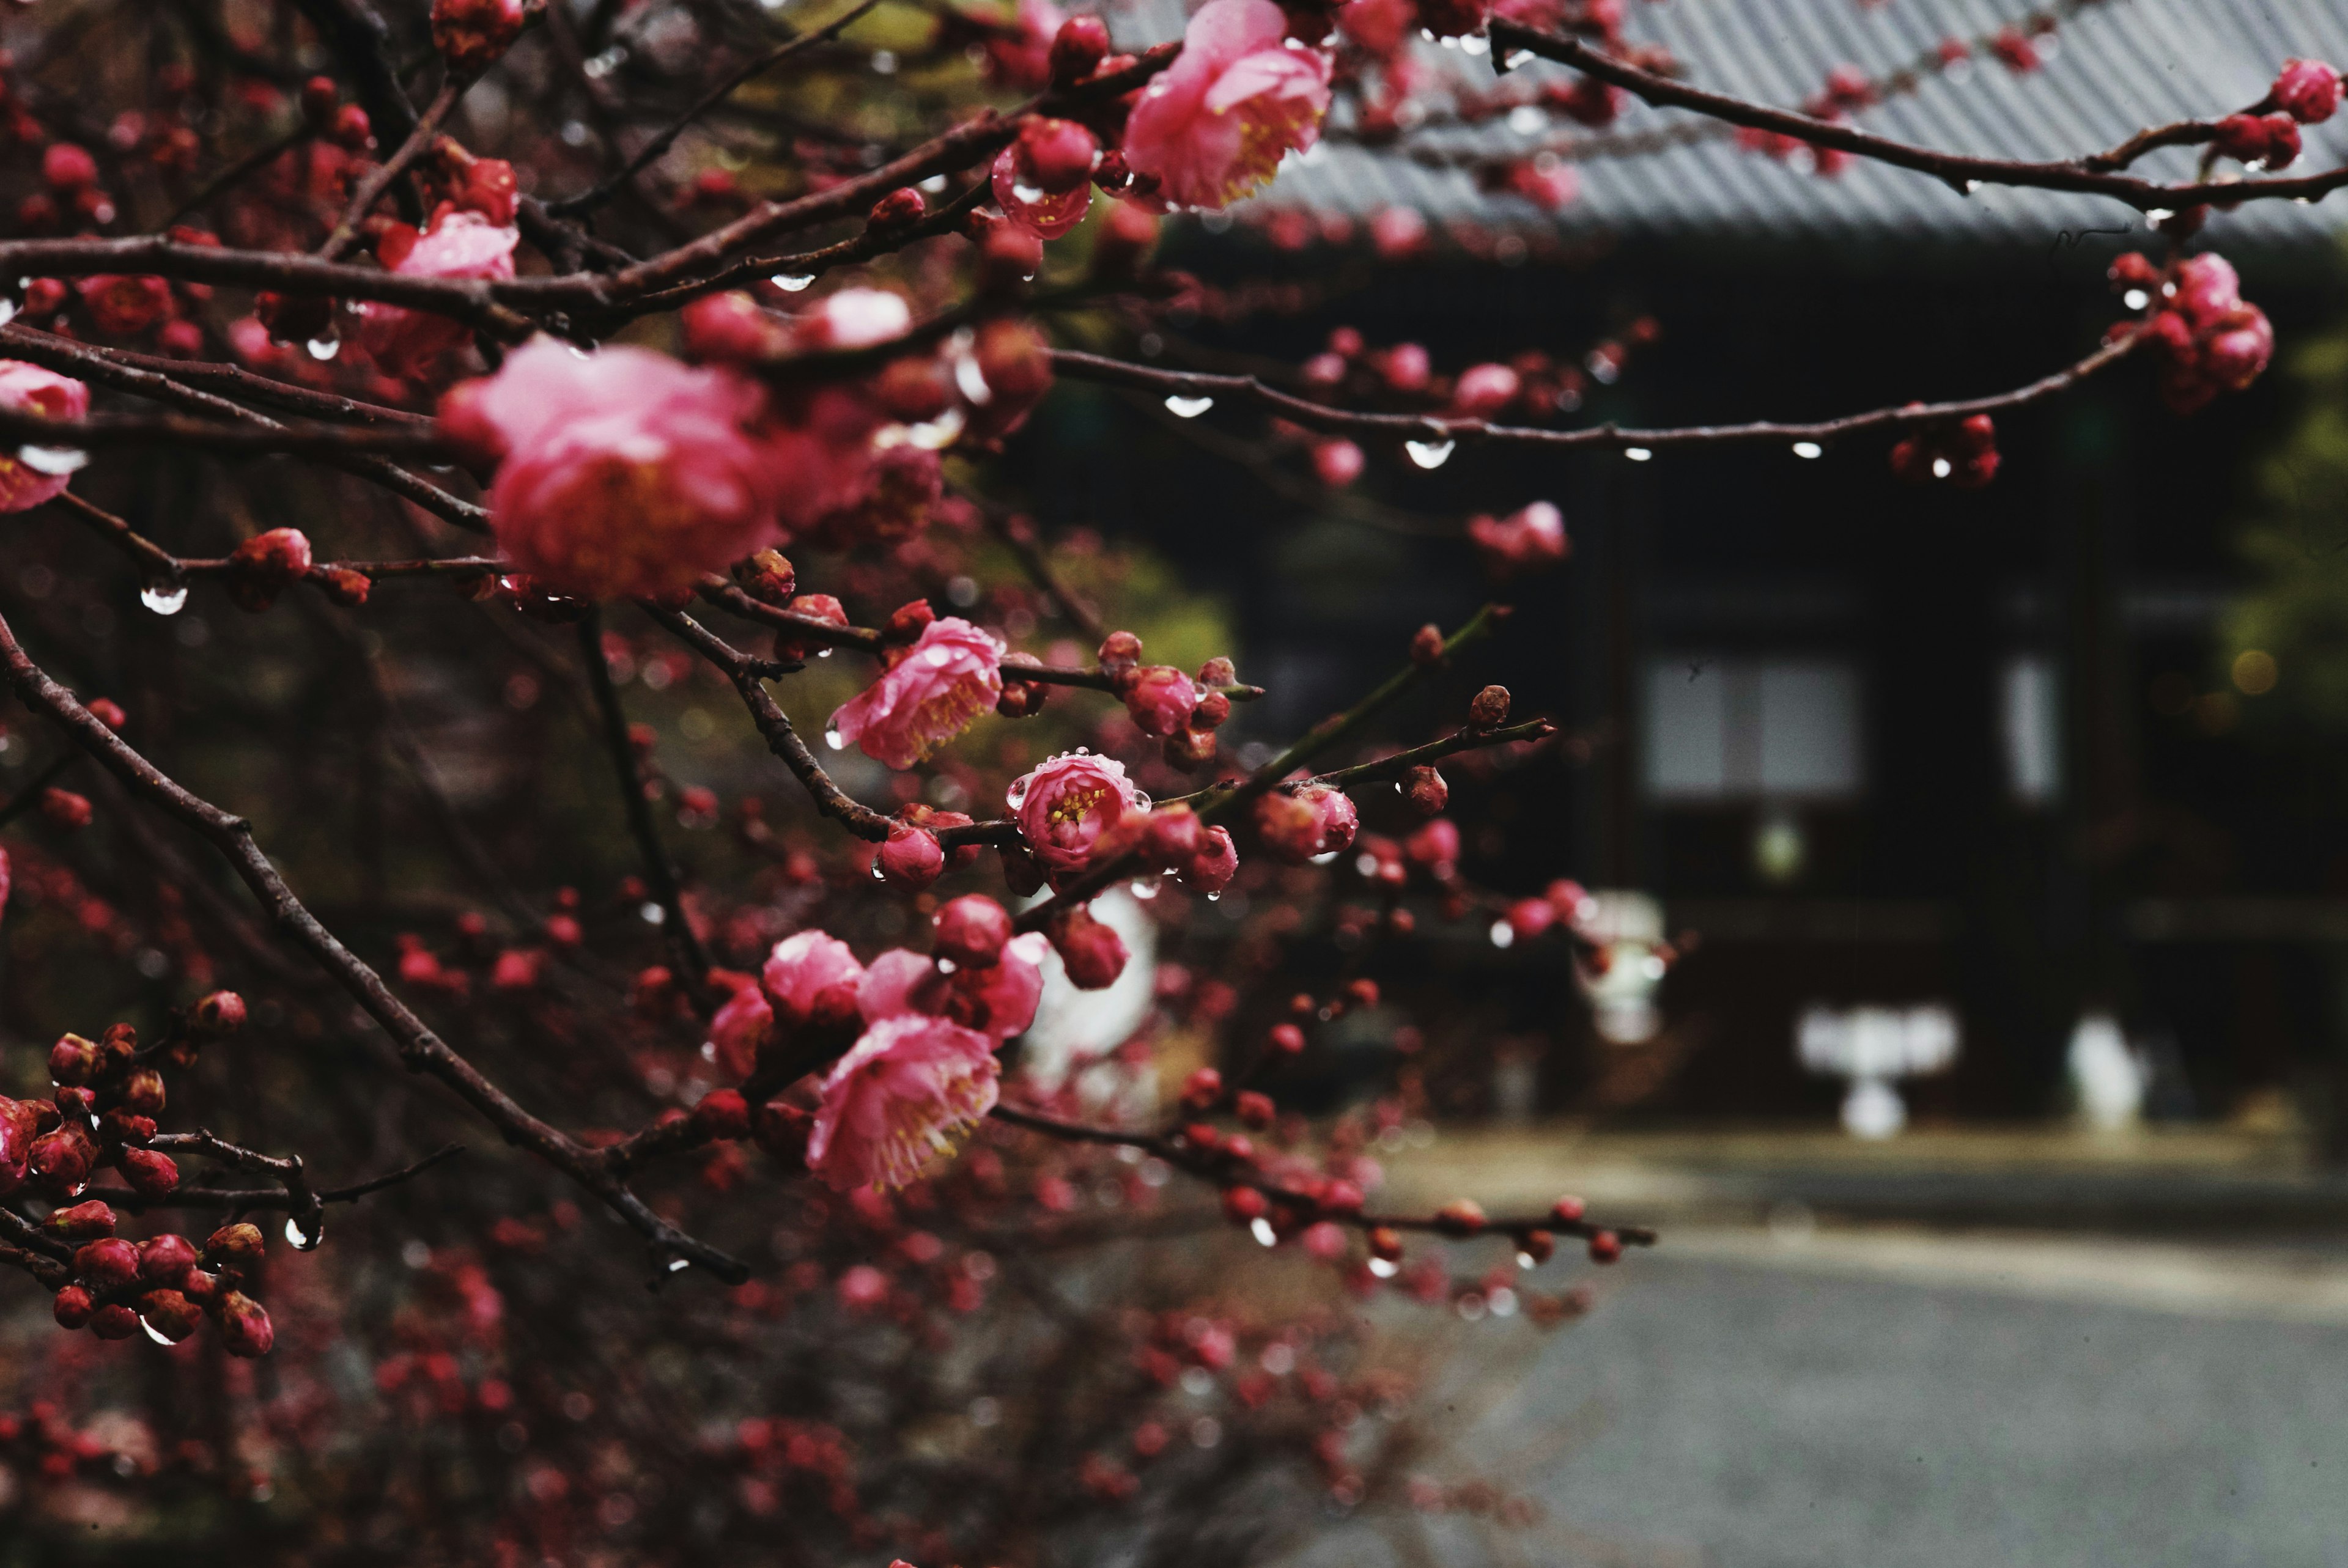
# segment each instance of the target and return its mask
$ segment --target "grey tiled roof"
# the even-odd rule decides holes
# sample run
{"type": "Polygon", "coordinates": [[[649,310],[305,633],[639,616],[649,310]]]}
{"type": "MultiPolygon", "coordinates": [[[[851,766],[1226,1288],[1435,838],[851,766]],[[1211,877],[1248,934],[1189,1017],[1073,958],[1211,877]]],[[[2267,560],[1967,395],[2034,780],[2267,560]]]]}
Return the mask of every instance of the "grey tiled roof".
{"type": "MultiPolygon", "coordinates": [[[[1565,239],[1599,231],[2044,242],[2058,232],[2141,223],[2128,209],[2099,198],[1988,187],[1966,198],[1928,176],[1859,160],[1832,179],[1757,155],[1721,137],[1638,157],[1576,159],[1581,196],[1555,218],[1519,198],[1480,194],[1468,169],[1426,167],[1390,149],[1375,153],[1337,137],[1303,162],[1293,161],[1256,203],[1360,215],[1395,205],[1415,208],[1435,223],[1468,219],[1520,229],[1553,225],[1565,239]]],[[[2100,0],[2063,22],[2041,70],[2019,76],[1986,55],[1903,96],[1858,112],[1859,127],[1923,146],[2014,159],[2068,158],[2111,145],[2144,126],[2233,109],[2260,97],[2283,58],[2302,55],[2348,65],[2348,0],[2100,0]]],[[[1877,77],[1914,62],[1944,36],[1981,37],[2028,13],[2029,0],[1893,0],[1864,7],[1856,0],[1674,0],[1632,5],[1631,36],[1669,47],[1692,83],[1781,107],[1798,108],[1840,63],[1877,77]]],[[[2318,206],[2258,202],[2211,219],[2210,238],[2223,244],[2293,248],[2325,243],[2348,221],[2348,192],[2318,206]]],[[[1497,120],[1471,128],[1424,128],[1410,144],[1485,158],[1558,142],[1578,128],[1563,122],[1525,135],[1497,120]]],[[[1114,14],[1120,39],[1173,37],[1183,20],[1179,0],[1129,0],[1114,14]]],[[[2308,131],[2301,172],[2348,159],[2348,110],[2308,131]]],[[[1432,63],[1480,92],[1495,83],[1489,59],[1421,45],[1432,63]]],[[[1689,122],[1689,115],[1633,105],[1609,134],[1643,133],[1689,122]]],[[[2138,164],[2144,174],[2189,179],[2192,149],[2168,149],[2138,164]]],[[[1509,80],[1547,72],[1564,79],[1564,68],[1537,61],[1509,80]]]]}

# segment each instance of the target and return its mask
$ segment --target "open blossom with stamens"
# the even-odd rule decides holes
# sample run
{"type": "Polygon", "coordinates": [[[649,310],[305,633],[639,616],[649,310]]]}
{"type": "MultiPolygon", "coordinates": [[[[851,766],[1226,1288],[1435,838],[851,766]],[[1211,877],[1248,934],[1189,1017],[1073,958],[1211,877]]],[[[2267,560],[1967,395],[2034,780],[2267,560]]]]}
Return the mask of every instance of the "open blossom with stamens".
{"type": "Polygon", "coordinates": [[[1123,149],[1128,166],[1159,181],[1154,199],[1178,206],[1219,209],[1251,193],[1270,179],[1286,153],[1313,147],[1330,103],[1331,60],[1325,53],[1286,40],[1286,15],[1271,0],[1210,0],[1188,23],[1181,56],[1145,88],[1128,120],[1123,149]]]}
{"type": "Polygon", "coordinates": [[[1117,760],[1081,751],[1053,757],[1013,784],[1007,797],[1031,855],[1050,872],[1064,873],[1082,869],[1102,835],[1144,802],[1117,760]]]}
{"type": "Polygon", "coordinates": [[[928,623],[916,641],[871,685],[836,712],[831,722],[841,742],[857,743],[868,755],[893,768],[908,768],[962,731],[980,713],[993,708],[1004,691],[1000,665],[1005,644],[1000,639],[960,618],[947,617],[928,623]]]}
{"type": "MultiPolygon", "coordinates": [[[[88,414],[89,391],[84,384],[22,361],[0,361],[0,407],[49,417],[79,420],[88,414]]],[[[18,512],[51,500],[68,487],[68,473],[44,473],[12,454],[0,457],[0,512],[18,512]]]]}
{"type": "Polygon", "coordinates": [[[758,384],[727,369],[689,367],[659,353],[623,345],[582,355],[543,335],[510,355],[496,375],[460,384],[442,400],[443,431],[476,456],[498,460],[489,498],[492,529],[516,568],[561,589],[597,598],[658,595],[687,588],[701,577],[775,542],[778,497],[787,477],[757,435],[769,409],[758,384]]]}
{"type": "MultiPolygon", "coordinates": [[[[518,228],[495,223],[476,211],[448,210],[425,234],[400,226],[389,231],[378,246],[378,256],[396,275],[453,279],[510,280],[515,274],[513,253],[519,239],[518,228]]],[[[431,374],[442,357],[469,342],[470,329],[450,317],[370,301],[364,306],[360,342],[386,374],[407,379],[431,374]]]]}
{"type": "Polygon", "coordinates": [[[999,1069],[987,1036],[942,1019],[910,1011],[876,1021],[825,1077],[807,1153],[808,1168],[837,1191],[847,1192],[871,1185],[901,1188],[914,1180],[935,1155],[953,1152],[956,1139],[983,1119],[997,1101],[999,1069]]]}

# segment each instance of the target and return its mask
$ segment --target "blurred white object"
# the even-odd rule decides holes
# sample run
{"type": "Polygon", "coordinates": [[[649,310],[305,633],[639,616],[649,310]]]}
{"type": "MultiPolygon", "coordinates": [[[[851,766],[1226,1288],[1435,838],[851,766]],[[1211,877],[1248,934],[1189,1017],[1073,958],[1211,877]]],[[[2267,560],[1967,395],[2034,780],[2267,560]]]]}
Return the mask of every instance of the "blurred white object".
{"type": "Polygon", "coordinates": [[[1042,1091],[1051,1092],[1063,1085],[1078,1059],[1101,1056],[1125,1042],[1142,1023],[1153,1004],[1156,981],[1156,926],[1139,902],[1121,886],[1098,895],[1091,904],[1092,916],[1116,931],[1128,952],[1128,963],[1117,980],[1105,989],[1083,990],[1071,984],[1057,953],[1046,948],[1042,957],[1043,989],[1035,1021],[1023,1038],[1022,1073],[1042,1091]]]}
{"type": "Polygon", "coordinates": [[[1575,931],[1601,952],[1604,966],[1596,972],[1577,963],[1574,974],[1591,1008],[1596,1030],[1608,1042],[1623,1045],[1643,1044],[1660,1032],[1662,1019],[1653,999],[1668,967],[1659,949],[1663,944],[1663,910],[1652,896],[1626,889],[1592,892],[1574,912],[1575,931]]]}
{"type": "Polygon", "coordinates": [[[1876,1007],[1837,1009],[1815,1003],[1802,1013],[1797,1024],[1797,1057],[1805,1069],[1816,1074],[1848,1078],[1851,1083],[1841,1108],[1842,1124],[1854,1137],[1886,1139],[1902,1131],[1908,1120],[1904,1102],[1892,1084],[1894,1080],[1939,1072],[1953,1064],[1959,1053],[1959,1026],[1952,1009],[1943,1004],[1926,1004],[1901,1009],[1876,1007]]]}
{"type": "Polygon", "coordinates": [[[2116,1020],[2106,1012],[2091,1011],[2082,1015],[2072,1034],[2067,1051],[2067,1072],[2081,1119],[2098,1131],[2120,1131],[2137,1124],[2150,1080],[2150,1064],[2145,1054],[2130,1046],[2116,1020]]]}

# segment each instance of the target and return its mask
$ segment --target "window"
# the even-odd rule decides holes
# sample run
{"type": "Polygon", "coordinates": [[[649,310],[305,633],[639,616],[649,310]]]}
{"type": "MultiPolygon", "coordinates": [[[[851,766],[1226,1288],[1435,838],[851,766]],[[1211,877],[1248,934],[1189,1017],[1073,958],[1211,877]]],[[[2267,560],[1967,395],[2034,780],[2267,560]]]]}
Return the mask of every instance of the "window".
{"type": "Polygon", "coordinates": [[[1649,792],[1663,799],[1696,800],[1760,797],[1848,798],[1859,794],[1861,779],[1859,679],[1848,662],[1820,659],[1723,660],[1677,656],[1656,660],[1648,670],[1644,734],[1645,773],[1649,792]]]}

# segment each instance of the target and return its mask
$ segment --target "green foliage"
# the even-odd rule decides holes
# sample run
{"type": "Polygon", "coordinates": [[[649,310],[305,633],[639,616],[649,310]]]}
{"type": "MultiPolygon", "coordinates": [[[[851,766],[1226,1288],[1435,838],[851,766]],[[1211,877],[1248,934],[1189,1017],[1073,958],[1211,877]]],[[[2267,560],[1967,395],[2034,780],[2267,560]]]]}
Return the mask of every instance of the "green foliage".
{"type": "Polygon", "coordinates": [[[2291,433],[2257,470],[2257,514],[2241,529],[2239,548],[2252,571],[2252,586],[2230,604],[2222,620],[2219,656],[2225,670],[2250,651],[2261,650],[2274,657],[2281,674],[2274,692],[2275,706],[2327,727],[2348,728],[2348,328],[2310,342],[2292,357],[2286,372],[2303,392],[2303,405],[2291,433]]]}

